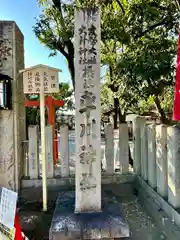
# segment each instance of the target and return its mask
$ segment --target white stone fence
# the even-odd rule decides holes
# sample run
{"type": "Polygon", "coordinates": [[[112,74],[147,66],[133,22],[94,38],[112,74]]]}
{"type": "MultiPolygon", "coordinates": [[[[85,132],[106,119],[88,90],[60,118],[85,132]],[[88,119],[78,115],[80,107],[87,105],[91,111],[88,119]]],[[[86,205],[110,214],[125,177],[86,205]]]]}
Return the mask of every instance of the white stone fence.
{"type": "MultiPolygon", "coordinates": [[[[150,185],[159,195],[165,199],[175,208],[180,208],[180,126],[169,126],[163,125],[147,124],[145,117],[137,117],[133,122],[133,143],[129,141],[127,124],[120,124],[119,130],[113,132],[113,128],[111,124],[107,124],[105,127],[105,138],[102,137],[101,142],[101,160],[103,167],[103,174],[111,175],[116,174],[125,174],[130,171],[129,164],[129,145],[132,151],[133,163],[134,172],[150,185]]],[[[74,133],[69,132],[67,124],[60,127],[59,146],[59,160],[56,166],[53,166],[53,145],[52,130],[51,126],[46,126],[46,143],[47,165],[47,178],[67,178],[75,174],[75,138],[74,133]]],[[[28,131],[29,135],[29,141],[24,145],[25,153],[25,167],[24,176],[30,179],[39,179],[41,176],[41,158],[39,142],[39,130],[37,126],[31,126],[28,131]]]]}
{"type": "MultiPolygon", "coordinates": [[[[104,174],[113,175],[115,172],[120,173],[129,173],[129,149],[128,128],[127,124],[121,124],[119,130],[113,131],[113,128],[111,124],[107,124],[105,127],[105,137],[102,137],[101,142],[101,160],[104,174]]],[[[56,166],[53,166],[53,148],[52,127],[47,125],[46,130],[46,143],[47,165],[47,178],[62,177],[68,177],[75,174],[75,137],[74,132],[69,131],[67,125],[63,125],[60,129],[60,136],[58,136],[59,161],[58,161],[56,166]]],[[[24,156],[25,161],[24,168],[24,176],[29,179],[39,179],[41,176],[41,149],[39,135],[40,137],[38,126],[30,126],[28,130],[28,136],[29,140],[24,142],[24,156]]],[[[132,143],[129,144],[132,145],[132,143]]]]}
{"type": "Polygon", "coordinates": [[[145,118],[141,117],[137,117],[133,123],[134,141],[134,171],[144,179],[152,188],[156,190],[159,195],[165,199],[175,208],[180,208],[180,126],[177,125],[173,126],[168,126],[161,124],[157,125],[153,124],[147,124],[145,118]]]}

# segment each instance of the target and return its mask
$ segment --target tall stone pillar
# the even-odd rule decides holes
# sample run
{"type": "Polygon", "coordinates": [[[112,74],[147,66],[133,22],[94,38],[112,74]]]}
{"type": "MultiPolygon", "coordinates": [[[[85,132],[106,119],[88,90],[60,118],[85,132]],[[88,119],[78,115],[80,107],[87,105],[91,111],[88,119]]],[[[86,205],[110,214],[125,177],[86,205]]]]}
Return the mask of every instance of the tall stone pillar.
{"type": "Polygon", "coordinates": [[[98,9],[88,9],[80,10],[76,9],[75,18],[75,80],[76,84],[75,89],[76,119],[75,127],[76,137],[76,191],[75,212],[96,212],[101,211],[101,151],[100,120],[100,13],[98,9]]]}
{"type": "MultiPolygon", "coordinates": [[[[75,199],[74,198],[74,192],[67,192],[58,196],[56,207],[50,230],[50,239],[62,239],[66,240],[83,239],[91,240],[98,239],[117,239],[126,238],[130,236],[128,224],[125,221],[119,203],[112,199],[112,195],[102,199],[103,207],[101,211],[101,149],[100,126],[100,16],[99,9],[76,9],[75,14],[75,75],[76,83],[75,87],[76,119],[76,180],[75,199]],[[74,206],[74,199],[75,201],[75,212],[71,212],[74,206]],[[63,203],[66,199],[66,204],[63,203]]],[[[112,146],[112,138],[111,143],[112,146]]]]}
{"type": "Polygon", "coordinates": [[[6,187],[14,190],[18,190],[20,186],[20,180],[23,174],[23,167],[24,163],[22,147],[22,141],[25,140],[25,112],[24,103],[23,84],[23,80],[21,75],[19,75],[19,70],[24,69],[24,39],[23,35],[14,21],[0,21],[0,47],[1,51],[0,64],[0,73],[7,75],[12,78],[12,93],[13,105],[12,110],[0,110],[0,174],[5,176],[8,183],[6,187]]]}

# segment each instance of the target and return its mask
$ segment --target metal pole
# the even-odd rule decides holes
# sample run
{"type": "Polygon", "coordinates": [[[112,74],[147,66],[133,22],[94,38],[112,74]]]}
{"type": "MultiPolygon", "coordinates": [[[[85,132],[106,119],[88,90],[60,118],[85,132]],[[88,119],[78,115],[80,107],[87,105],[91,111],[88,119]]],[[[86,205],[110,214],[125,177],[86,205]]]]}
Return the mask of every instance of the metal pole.
{"type": "Polygon", "coordinates": [[[41,81],[40,98],[40,117],[41,123],[40,121],[41,127],[41,146],[42,164],[42,184],[43,202],[43,210],[44,212],[47,211],[47,182],[46,165],[46,146],[45,129],[45,107],[44,90],[44,82],[42,74],[41,77],[41,81]]]}

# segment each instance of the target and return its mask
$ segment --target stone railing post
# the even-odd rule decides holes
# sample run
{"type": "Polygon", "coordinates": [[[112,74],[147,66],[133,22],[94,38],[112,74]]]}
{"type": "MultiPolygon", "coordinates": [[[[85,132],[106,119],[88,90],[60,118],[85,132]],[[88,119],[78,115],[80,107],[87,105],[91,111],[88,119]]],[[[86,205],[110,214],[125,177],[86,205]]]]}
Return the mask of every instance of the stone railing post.
{"type": "Polygon", "coordinates": [[[141,117],[140,130],[141,146],[141,174],[142,178],[146,181],[148,180],[148,147],[147,130],[146,119],[143,117],[141,117]]]}
{"type": "Polygon", "coordinates": [[[120,124],[119,129],[119,155],[120,165],[120,169],[122,173],[128,173],[129,171],[129,140],[128,127],[127,123],[122,123],[124,124],[120,124]]]}
{"type": "Polygon", "coordinates": [[[48,125],[50,126],[46,126],[46,158],[47,164],[46,166],[47,178],[53,178],[54,176],[54,172],[53,155],[54,151],[53,150],[53,135],[52,126],[48,125]]]}
{"type": "Polygon", "coordinates": [[[114,142],[113,127],[111,123],[110,123],[106,125],[105,128],[104,133],[105,131],[105,149],[106,165],[106,174],[111,175],[115,174],[114,173],[115,166],[114,157],[114,142]]]}
{"type": "Polygon", "coordinates": [[[153,188],[156,188],[157,184],[156,171],[156,131],[155,124],[150,124],[152,125],[147,125],[148,143],[148,181],[149,185],[153,188]]]}
{"type": "Polygon", "coordinates": [[[30,179],[38,179],[39,175],[39,130],[38,126],[34,125],[36,126],[29,126],[28,129],[29,146],[28,149],[28,163],[29,175],[30,179]]]}
{"type": "Polygon", "coordinates": [[[175,125],[177,126],[168,127],[167,134],[167,146],[168,156],[167,154],[168,168],[167,172],[168,178],[168,202],[175,208],[179,208],[180,206],[180,126],[175,125]]]}
{"type": "Polygon", "coordinates": [[[156,160],[157,178],[157,192],[163,197],[167,197],[168,193],[167,172],[167,129],[166,125],[161,124],[156,126],[156,160]]]}
{"type": "Polygon", "coordinates": [[[69,131],[68,126],[69,125],[65,124],[60,127],[60,149],[61,165],[61,177],[69,177],[70,173],[69,164],[69,131]]]}
{"type": "Polygon", "coordinates": [[[134,144],[133,153],[133,167],[135,172],[139,175],[141,174],[141,144],[140,131],[141,121],[141,117],[138,116],[134,119],[133,124],[133,140],[134,144]]]}

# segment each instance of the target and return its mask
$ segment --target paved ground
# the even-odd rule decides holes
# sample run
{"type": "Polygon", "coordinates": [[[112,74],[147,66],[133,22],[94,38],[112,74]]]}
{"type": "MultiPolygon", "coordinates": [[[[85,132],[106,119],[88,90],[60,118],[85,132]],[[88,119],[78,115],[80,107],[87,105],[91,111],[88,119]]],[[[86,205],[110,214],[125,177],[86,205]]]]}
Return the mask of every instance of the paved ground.
{"type": "MultiPolygon", "coordinates": [[[[116,195],[123,208],[126,218],[129,224],[132,236],[132,240],[155,240],[166,239],[161,232],[157,227],[153,220],[149,216],[141,205],[136,195],[132,192],[131,186],[127,185],[122,186],[116,185],[112,186],[105,186],[103,189],[104,192],[112,197],[116,195]],[[118,195],[114,193],[118,193],[118,195]]],[[[41,208],[42,210],[41,193],[41,189],[33,189],[25,190],[22,191],[21,195],[24,199],[21,198],[20,203],[20,207],[21,209],[20,214],[21,224],[24,231],[26,233],[30,240],[34,238],[31,237],[35,236],[35,240],[48,240],[48,234],[55,205],[55,201],[58,193],[58,189],[49,189],[49,196],[48,213],[42,213],[41,208]]]]}

